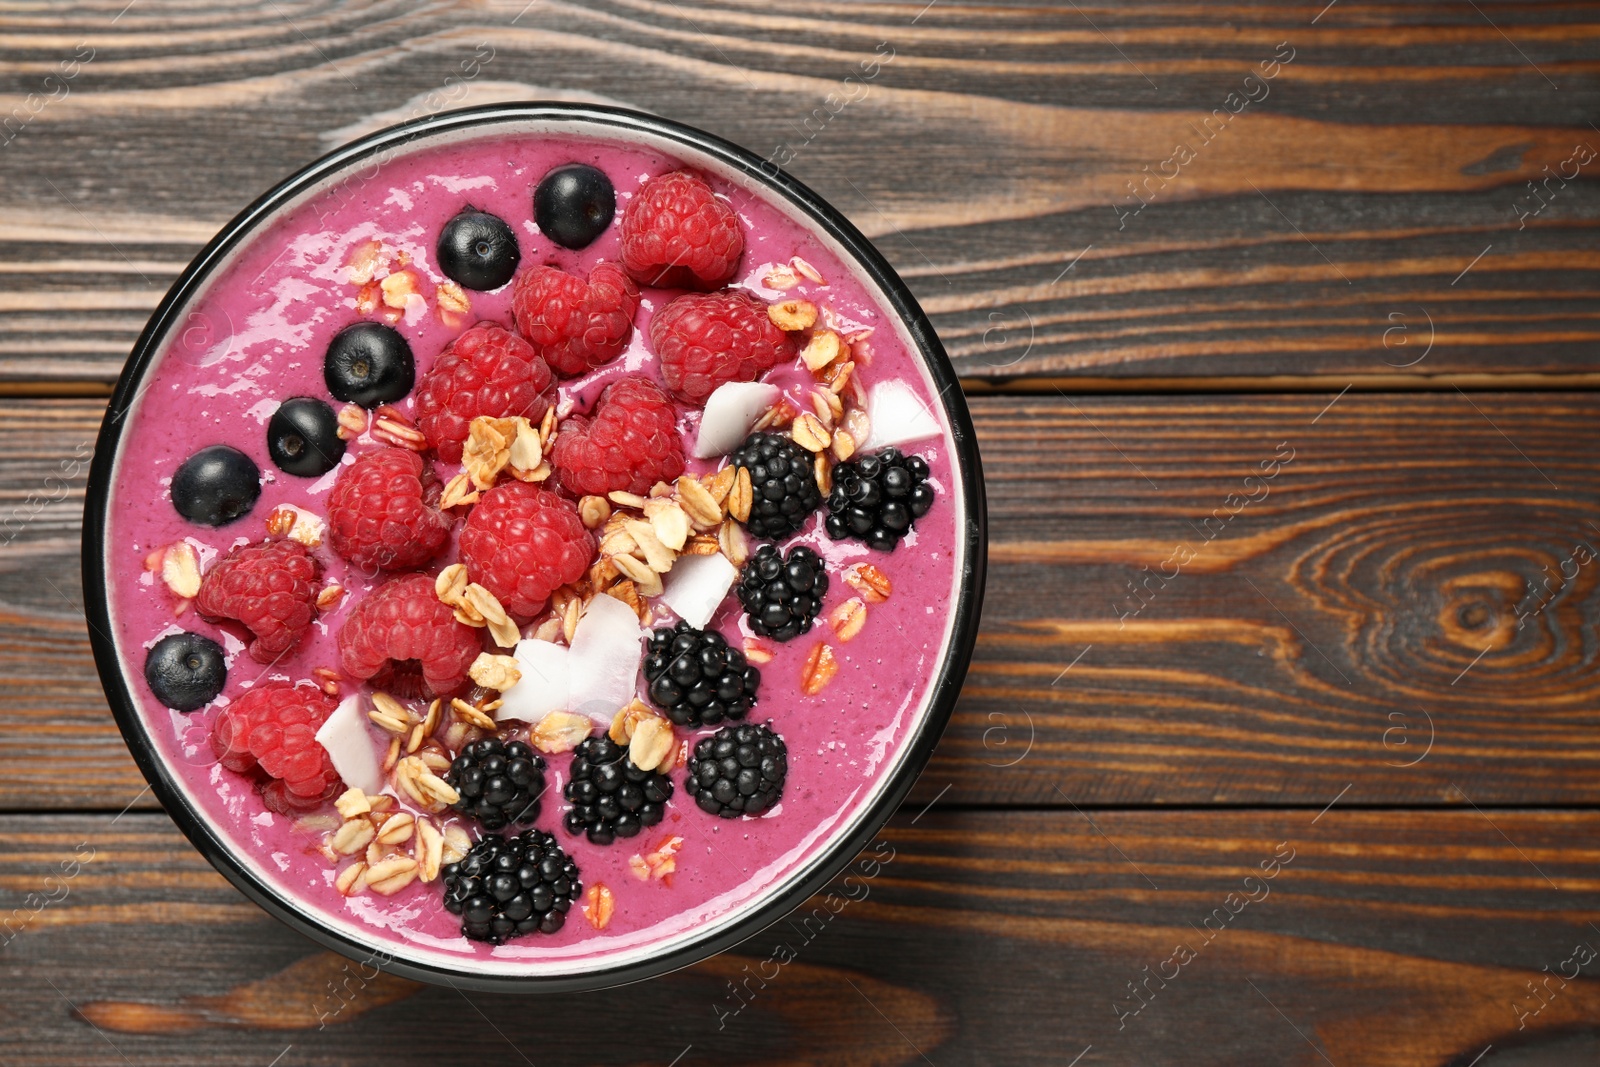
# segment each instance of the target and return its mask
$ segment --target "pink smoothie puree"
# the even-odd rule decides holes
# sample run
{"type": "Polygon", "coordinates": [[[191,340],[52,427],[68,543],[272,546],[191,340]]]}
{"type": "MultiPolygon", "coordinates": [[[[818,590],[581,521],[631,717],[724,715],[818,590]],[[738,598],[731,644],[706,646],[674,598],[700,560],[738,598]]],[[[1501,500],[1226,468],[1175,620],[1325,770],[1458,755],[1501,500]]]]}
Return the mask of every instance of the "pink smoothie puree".
{"type": "MultiPolygon", "coordinates": [[[[360,162],[343,186],[311,192],[249,238],[191,303],[154,364],[127,425],[113,481],[105,552],[112,620],[125,675],[156,748],[195,810],[246,865],[296,909],[394,958],[503,975],[569,974],[642,960],[705,935],[770,897],[856,824],[892,775],[927,707],[951,631],[963,559],[959,485],[944,411],[904,329],[877,288],[787,202],[681,145],[609,141],[568,128],[522,126],[427,139],[376,165],[360,162]],[[415,881],[395,895],[342,895],[333,884],[347,857],[332,862],[323,850],[327,827],[338,819],[329,802],[321,830],[266,809],[251,782],[217,764],[208,735],[221,707],[268,680],[308,683],[317,668],[339,668],[337,633],[352,609],[378,583],[323,544],[312,550],[345,598],[319,616],[302,645],[267,668],[246,655],[247,632],[175,611],[179,601],[145,561],[152,552],[182,540],[197,548],[203,569],[238,544],[264,538],[266,516],[283,503],[323,517],[339,467],[316,479],[286,475],[268,457],[265,426],[280,402],[295,395],[329,399],[322,360],[333,335],[356,320],[389,318],[415,352],[418,381],[441,350],[478,320],[511,324],[511,287],[470,293],[471,311],[449,323],[438,306],[435,244],[442,225],[468,205],[499,216],[515,228],[522,267],[547,263],[583,275],[599,260],[619,260],[618,225],[628,202],[648,178],[688,166],[736,208],[747,244],[732,284],[771,302],[799,298],[828,309],[843,336],[871,326],[870,361],[858,367],[864,386],[903,381],[938,416],[943,434],[902,447],[928,461],[937,502],[892,554],[827,537],[820,513],[780,546],[807,543],[825,559],[831,585],[812,632],[773,648],[749,722],[769,722],[787,743],[789,772],[780,803],[757,818],[721,819],[700,810],[684,789],[680,762],[663,821],[636,836],[599,847],[561,827],[570,753],[547,754],[547,786],[536,827],[551,832],[577,864],[585,887],[604,884],[616,902],[609,924],[597,930],[574,903],[562,930],[521,936],[499,946],[468,940],[442,902],[442,883],[415,881]],[[262,494],[249,515],[219,529],[188,522],[172,506],[170,484],[179,464],[199,449],[222,442],[246,452],[262,470],[262,494]],[[617,216],[603,235],[583,250],[569,251],[540,236],[529,197],[543,174],[569,161],[592,164],[608,175],[617,193],[617,216]],[[189,715],[167,709],[142,676],[145,653],[161,636],[191,630],[221,643],[228,657],[228,682],[215,702],[189,715]],[[404,308],[359,312],[349,263],[371,240],[404,255],[420,296],[404,308]],[[893,582],[889,600],[871,604],[863,632],[843,642],[828,625],[828,612],[859,593],[841,578],[848,565],[871,561],[893,582]],[[641,881],[628,860],[674,835],[683,838],[671,878],[641,881]],[[831,645],[840,670],[818,695],[804,696],[800,683],[809,655],[823,641],[831,645]],[[823,277],[782,291],[765,286],[768,270],[799,255],[823,277]]],[[[586,377],[560,382],[558,412],[586,412],[606,382],[626,372],[658,377],[648,339],[650,319],[677,291],[645,288],[631,341],[621,358],[586,377]]],[[[798,361],[765,374],[804,412],[816,380],[798,361]]],[[[711,622],[737,648],[752,632],[731,590],[711,622]]],[[[691,446],[701,412],[680,404],[680,429],[691,446]]],[[[369,432],[350,443],[342,463],[381,445],[369,432]]],[[[474,822],[448,810],[434,818],[482,836],[474,822]]],[[[655,602],[647,625],[672,625],[672,611],[655,602]]],[[[344,678],[340,695],[370,697],[369,687],[344,678]]],[[[716,728],[677,728],[677,737],[693,743],[716,728]]],[[[390,738],[373,725],[371,743],[381,759],[390,738]]],[[[456,557],[452,545],[426,569],[432,575],[456,557]]],[[[689,461],[691,473],[716,469],[720,459],[689,461]]],[[[526,725],[509,722],[504,736],[527,737],[526,725]]],[[[461,468],[434,461],[442,481],[461,468]]],[[[411,396],[393,406],[411,416],[411,396]]]]}

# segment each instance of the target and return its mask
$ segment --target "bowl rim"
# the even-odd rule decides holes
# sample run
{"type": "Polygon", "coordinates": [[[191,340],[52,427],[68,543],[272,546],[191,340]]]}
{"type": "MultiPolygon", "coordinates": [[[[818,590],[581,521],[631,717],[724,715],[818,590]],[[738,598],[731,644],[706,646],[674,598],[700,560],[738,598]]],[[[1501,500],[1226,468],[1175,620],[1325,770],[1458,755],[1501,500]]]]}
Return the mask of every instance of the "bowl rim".
{"type": "Polygon", "coordinates": [[[240,891],[274,917],[324,947],[410,979],[488,992],[576,992],[611,987],[666,974],[725,951],[780,921],[834,880],[880,832],[919,778],[954,709],[975,646],[984,589],[986,560],[986,503],[974,428],[955,370],[914,295],[888,262],[846,217],[780,167],[731,142],[691,126],[626,108],[558,102],[495,103],[437,113],[376,131],[316,159],[273,186],[232,219],[198,253],[161,300],[135,344],[115,387],[98,435],[86,487],[82,550],[85,614],[97,670],[116,721],[133,758],[168,815],[202,855],[240,891]],[[592,125],[596,135],[648,135],[679,143],[743,174],[749,181],[782,198],[835,241],[887,298],[940,392],[961,477],[964,518],[964,558],[953,623],[937,677],[929,691],[928,710],[904,745],[904,756],[896,776],[859,817],[854,829],[831,842],[765,903],[723,927],[648,959],[556,976],[492,974],[398,958],[326,925],[255,875],[190,805],[155,747],[129,690],[113,637],[105,567],[105,538],[112,471],[129,412],[180,310],[241,243],[272,221],[283,206],[361,160],[436,134],[471,127],[538,120],[592,125]]]}

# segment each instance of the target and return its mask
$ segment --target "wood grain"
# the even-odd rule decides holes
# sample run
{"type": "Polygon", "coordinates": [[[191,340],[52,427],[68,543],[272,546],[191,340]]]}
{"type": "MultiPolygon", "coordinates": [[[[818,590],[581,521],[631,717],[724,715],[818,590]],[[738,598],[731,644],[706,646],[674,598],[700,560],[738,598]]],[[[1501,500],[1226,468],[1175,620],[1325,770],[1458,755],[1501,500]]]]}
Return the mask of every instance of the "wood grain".
{"type": "MultiPolygon", "coordinates": [[[[912,803],[1125,804],[1279,803],[1320,807],[1348,787],[1347,804],[1593,803],[1600,799],[1596,567],[1579,546],[1600,557],[1600,480],[1589,461],[1600,424],[1600,396],[1464,393],[1282,397],[977,397],[973,402],[987,474],[992,538],[983,632],[961,704],[912,803]]],[[[121,809],[143,787],[107,714],[84,637],[76,557],[81,478],[62,479],[60,465],[91,439],[100,413],[97,400],[0,402],[0,492],[14,537],[0,551],[0,684],[13,695],[0,727],[0,807],[121,809]]]]}
{"type": "Polygon", "coordinates": [[[1572,162],[1600,145],[1600,4],[1377,1],[1005,4],[802,0],[281,0],[258,6],[200,0],[20,0],[0,17],[0,406],[0,970],[7,999],[0,1064],[580,1063],[1402,1065],[1541,1067],[1600,1061],[1600,994],[1591,979],[1600,942],[1591,907],[1600,879],[1600,531],[1595,344],[1600,338],[1600,162],[1572,162]],[[873,237],[921,298],[969,386],[988,475],[992,545],[983,634],[956,716],[910,801],[882,836],[894,857],[875,876],[831,886],[839,915],[812,935],[788,922],[707,963],[624,991],[530,1001],[417,986],[317,950],[232,891],[158,812],[111,722],[87,649],[78,562],[83,476],[108,389],[146,317],[192,255],[239,208],[290,170],[367,131],[450,107],[533,98],[616,103],[690,122],[782,160],[873,237]],[[771,977],[778,938],[799,955],[771,977]],[[1259,96],[1231,117],[1229,93],[1259,96]],[[494,57],[462,78],[487,41],[494,57]]]}
{"type": "Polygon", "coordinates": [[[777,10],[753,0],[445,3],[284,1],[255,7],[144,0],[123,12],[121,4],[27,5],[7,12],[0,140],[0,381],[112,379],[148,312],[200,244],[240,207],[290,169],[376,127],[450,106],[535,97],[620,103],[684,120],[780,158],[875,237],[918,292],[965,375],[1004,378],[1041,374],[1116,377],[1585,372],[1598,331],[1600,270],[1591,239],[1600,214],[1594,163],[1564,165],[1580,143],[1600,151],[1596,9],[1578,4],[1454,5],[1378,3],[1177,5],[1153,2],[1045,7],[798,0],[777,10]],[[494,57],[464,81],[460,62],[490,42],[494,57]],[[1229,93],[1260,98],[1231,116],[1229,93]],[[1259,65],[1292,54],[1267,81],[1259,65]]]}
{"type": "Polygon", "coordinates": [[[1324,802],[1350,785],[1354,802],[1461,802],[1457,788],[1506,800],[1592,801],[1593,793],[1555,785],[1584,779],[1595,754],[1595,480],[1588,462],[1595,406],[1591,396],[1449,395],[1175,399],[986,398],[976,402],[990,498],[992,590],[962,716],[947,733],[930,781],[939,775],[1023,802],[1059,789],[1078,802],[1324,802]]]}
{"type": "Polygon", "coordinates": [[[689,1063],[882,1065],[980,1063],[1182,1063],[1200,1065],[1465,1064],[1491,1044],[1500,1062],[1551,1067],[1593,1058],[1600,997],[1592,981],[1561,981],[1576,948],[1600,943],[1587,917],[1600,874],[1596,813],[1357,812],[1334,809],[1313,822],[1313,812],[1099,813],[1092,824],[1075,812],[941,812],[893,821],[869,854],[879,860],[735,951],[677,974],[620,991],[528,1001],[384,979],[314,947],[246,902],[199,858],[160,814],[0,818],[0,913],[12,922],[0,963],[7,973],[11,1024],[0,1035],[0,1058],[12,1065],[226,1062],[311,1064],[480,1062],[689,1063]],[[782,968],[772,961],[780,940],[796,955],[782,968]]]}

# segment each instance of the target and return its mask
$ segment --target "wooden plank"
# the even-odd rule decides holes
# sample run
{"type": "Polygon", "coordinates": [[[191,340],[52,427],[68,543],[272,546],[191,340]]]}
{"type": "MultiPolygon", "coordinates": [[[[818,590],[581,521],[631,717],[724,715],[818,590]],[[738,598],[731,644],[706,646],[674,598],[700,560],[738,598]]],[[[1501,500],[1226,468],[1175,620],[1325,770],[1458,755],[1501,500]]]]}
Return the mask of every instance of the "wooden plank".
{"type": "Polygon", "coordinates": [[[893,821],[852,877],[806,905],[812,922],[784,921],[730,953],[671,976],[618,991],[528,1001],[382,978],[314,947],[245,901],[202,862],[160,814],[0,818],[0,913],[13,923],[3,956],[11,1023],[0,1035],[0,1057],[10,1064],[285,1063],[300,1064],[486,1062],[865,1064],[1053,1064],[1180,1063],[1202,1065],[1467,1064],[1491,1045],[1500,1062],[1545,1065],[1594,1062],[1600,994],[1591,980],[1600,936],[1588,920],[1600,874],[1600,816],[1592,812],[1360,812],[1335,809],[1315,820],[1312,812],[1100,813],[1092,826],[1075,812],[941,812],[893,821]]]}
{"type": "Polygon", "coordinates": [[[1462,803],[1461,790],[1507,802],[1591,802],[1596,696],[1596,480],[1590,467],[1596,396],[1455,394],[1128,399],[982,398],[975,403],[990,495],[991,580],[977,662],[932,772],[985,797],[1030,802],[1059,789],[1076,801],[1102,803],[1323,802],[1352,785],[1350,800],[1373,803],[1462,803]]]}
{"type": "Polygon", "coordinates": [[[36,5],[7,12],[0,164],[0,381],[111,379],[149,311],[204,238],[278,176],[367,130],[446,107],[536,97],[623,103],[700,125],[783,161],[877,238],[923,300],[965,375],[1174,377],[1587,371],[1600,311],[1600,269],[1591,236],[1600,216],[1600,190],[1574,152],[1600,150],[1595,5],[1405,5],[1369,0],[1293,5],[1127,3],[1041,7],[797,0],[779,10],[747,0],[469,3],[330,5],[306,1],[247,9],[210,4],[36,5]],[[462,71],[486,41],[494,57],[462,71]]]}
{"type": "MultiPolygon", "coordinates": [[[[1600,728],[1595,633],[1600,572],[1579,546],[1597,554],[1595,451],[1600,395],[1454,394],[1150,398],[978,397],[973,402],[987,472],[992,540],[983,632],[961,704],[912,802],[1052,804],[1323,804],[1348,787],[1348,804],[1595,803],[1600,799],[1600,728]]],[[[11,695],[0,725],[0,808],[121,808],[142,785],[108,716],[84,639],[76,554],[82,475],[61,482],[61,465],[93,439],[99,401],[0,401],[0,527],[13,535],[0,549],[0,684],[11,695]]]]}

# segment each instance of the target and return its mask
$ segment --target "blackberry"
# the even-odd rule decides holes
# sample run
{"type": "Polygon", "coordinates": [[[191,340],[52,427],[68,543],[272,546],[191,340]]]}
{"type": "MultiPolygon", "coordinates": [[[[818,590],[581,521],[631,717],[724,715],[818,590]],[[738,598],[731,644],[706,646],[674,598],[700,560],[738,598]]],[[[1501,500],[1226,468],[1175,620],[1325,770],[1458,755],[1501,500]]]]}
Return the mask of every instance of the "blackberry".
{"type": "Polygon", "coordinates": [[[822,560],[815,551],[805,546],[796,546],[784,557],[773,545],[761,545],[749,560],[740,578],[737,595],[747,614],[751,628],[758,634],[779,641],[787,641],[809,631],[821,608],[822,600],[828,587],[828,579],[822,560]]]}
{"type": "Polygon", "coordinates": [[[787,774],[786,747],[782,739],[766,724],[747,724],[728,726],[699,741],[690,760],[684,787],[703,811],[725,818],[735,818],[741,815],[754,816],[768,809],[780,799],[787,774]]]}
{"type": "Polygon", "coordinates": [[[903,456],[897,448],[889,447],[872,454],[833,467],[833,487],[828,499],[829,515],[825,523],[828,535],[836,540],[854,538],[879,551],[893,551],[904,536],[912,530],[915,520],[927,513],[936,498],[933,487],[927,484],[929,469],[926,460],[919,456],[903,456]]]}
{"type": "Polygon", "coordinates": [[[498,830],[510,824],[530,822],[538,816],[541,796],[545,788],[545,761],[531,747],[521,741],[505,742],[497,737],[490,737],[468,744],[453,761],[445,780],[459,792],[461,798],[451,807],[475,819],[487,830],[498,830]]]}
{"type": "Polygon", "coordinates": [[[761,677],[758,669],[748,663],[742,651],[730,647],[721,632],[699,630],[680,620],[675,628],[657,628],[651,635],[643,666],[650,698],[676,724],[686,726],[716,725],[726,720],[742,720],[756,700],[761,677]]]}
{"type": "Polygon", "coordinates": [[[618,837],[634,837],[644,827],[656,825],[663,817],[665,803],[673,794],[673,783],[664,774],[639,769],[628,756],[626,749],[603,735],[581,742],[576,749],[564,795],[572,804],[564,819],[565,830],[574,835],[586,833],[591,843],[608,846],[618,837]]]}
{"type": "Polygon", "coordinates": [[[822,506],[822,498],[815,479],[813,455],[790,440],[779,435],[758,432],[751,434],[740,448],[730,456],[730,467],[748,469],[752,488],[750,512],[745,527],[756,537],[771,540],[783,538],[799,530],[810,516],[822,506]]]}
{"type": "Polygon", "coordinates": [[[445,908],[462,918],[462,935],[474,940],[503,944],[507,939],[537,931],[551,934],[560,929],[573,902],[583,890],[579,869],[549,833],[532,828],[509,838],[494,833],[480,839],[463,859],[442,868],[445,908]]]}

